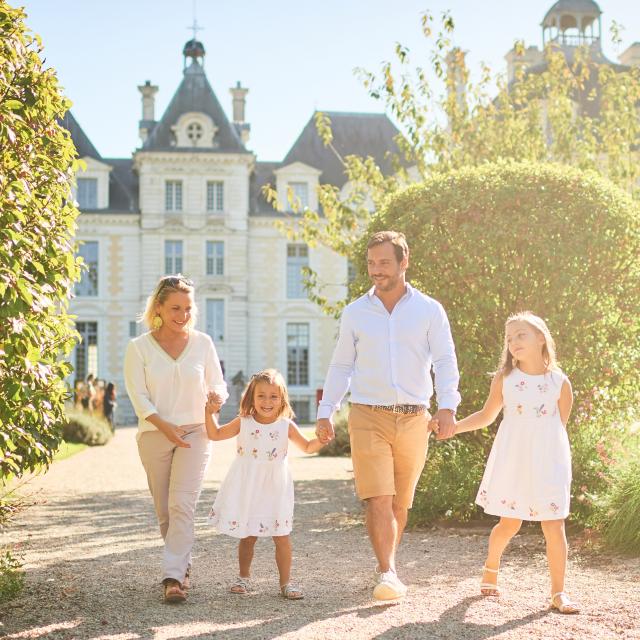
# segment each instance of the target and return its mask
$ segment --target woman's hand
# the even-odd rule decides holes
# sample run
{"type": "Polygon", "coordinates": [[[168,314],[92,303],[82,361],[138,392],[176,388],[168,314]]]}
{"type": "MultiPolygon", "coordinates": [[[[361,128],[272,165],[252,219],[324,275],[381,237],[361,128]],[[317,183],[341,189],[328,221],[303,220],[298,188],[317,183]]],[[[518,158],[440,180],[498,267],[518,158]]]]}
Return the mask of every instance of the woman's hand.
{"type": "Polygon", "coordinates": [[[181,438],[186,434],[186,430],[181,427],[165,421],[163,423],[159,428],[167,438],[171,442],[179,447],[186,448],[191,448],[190,444],[181,438]]]}

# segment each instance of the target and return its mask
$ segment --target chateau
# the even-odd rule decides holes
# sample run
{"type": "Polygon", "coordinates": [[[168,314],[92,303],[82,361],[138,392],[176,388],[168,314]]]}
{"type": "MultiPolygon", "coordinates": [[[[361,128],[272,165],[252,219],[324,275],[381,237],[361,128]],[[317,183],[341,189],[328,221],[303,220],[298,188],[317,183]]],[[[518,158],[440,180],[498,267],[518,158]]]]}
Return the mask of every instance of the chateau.
{"type": "MultiPolygon", "coordinates": [[[[212,335],[232,394],[228,408],[232,412],[243,381],[260,368],[274,367],[284,372],[299,422],[315,419],[316,389],[321,388],[335,341],[337,324],[308,300],[303,285],[302,267],[309,266],[331,285],[324,293],[333,301],[344,298],[348,276],[347,260],[327,250],[288,241],[273,224],[287,214],[276,210],[262,197],[262,185],[273,184],[283,203],[290,188],[302,205],[317,211],[316,187],[322,182],[348,189],[340,160],[320,141],[312,116],[282,162],[262,162],[248,149],[250,126],[244,118],[247,89],[238,85],[230,90],[233,118],[229,120],[205,74],[205,47],[193,39],[184,46],[184,77],[163,115],[156,121],[154,103],[157,87],[148,82],[140,86],[142,113],[139,128],[141,144],[131,158],[102,158],[70,112],[64,121],[87,168],[76,176],[76,196],[81,213],[78,219],[79,250],[88,268],[77,288],[71,306],[82,341],[73,352],[74,380],[84,379],[89,373],[118,384],[118,423],[129,422],[133,416],[124,388],[122,373],[123,356],[127,341],[144,329],[135,320],[160,276],[180,272],[194,280],[196,304],[199,310],[197,328],[212,335]]],[[[330,113],[335,147],[342,153],[368,154],[389,170],[385,157],[398,131],[384,114],[330,113]]]]}
{"type": "MultiPolygon", "coordinates": [[[[272,183],[283,203],[289,188],[302,205],[318,211],[316,188],[320,184],[333,184],[345,194],[349,189],[340,159],[320,141],[312,116],[282,162],[261,162],[249,148],[250,126],[245,120],[246,89],[239,84],[231,89],[232,119],[228,118],[205,74],[205,47],[194,38],[183,48],[184,76],[164,114],[156,121],[155,96],[159,88],[148,82],[140,86],[142,113],[139,129],[141,144],[131,158],[103,158],[69,112],[64,121],[87,168],[77,175],[76,196],[80,209],[78,237],[88,270],[76,288],[71,307],[82,340],[72,355],[75,380],[90,374],[117,382],[119,395],[118,423],[128,422],[134,418],[122,382],[122,360],[127,341],[142,330],[136,319],[160,275],[180,272],[193,279],[199,315],[197,328],[212,335],[232,394],[226,412],[234,411],[243,382],[255,371],[272,366],[284,372],[299,422],[314,420],[317,389],[321,388],[335,342],[337,324],[306,298],[301,270],[308,264],[329,287],[322,293],[333,301],[345,298],[349,272],[347,260],[327,250],[288,241],[274,226],[285,214],[274,209],[262,195],[262,186],[272,183]]],[[[578,46],[589,46],[596,59],[621,70],[640,64],[640,43],[633,43],[620,57],[620,65],[605,59],[601,47],[601,10],[593,0],[557,0],[542,21],[543,44],[553,42],[571,59],[578,46]]],[[[399,132],[384,114],[330,113],[335,146],[339,153],[372,156],[385,171],[391,171],[386,152],[397,150],[393,139],[399,132]]],[[[519,58],[513,49],[506,56],[509,81],[514,78],[516,65],[524,64],[532,74],[545,68],[543,52],[533,45],[519,58]]],[[[598,105],[584,99],[583,109],[592,110],[598,105]]]]}

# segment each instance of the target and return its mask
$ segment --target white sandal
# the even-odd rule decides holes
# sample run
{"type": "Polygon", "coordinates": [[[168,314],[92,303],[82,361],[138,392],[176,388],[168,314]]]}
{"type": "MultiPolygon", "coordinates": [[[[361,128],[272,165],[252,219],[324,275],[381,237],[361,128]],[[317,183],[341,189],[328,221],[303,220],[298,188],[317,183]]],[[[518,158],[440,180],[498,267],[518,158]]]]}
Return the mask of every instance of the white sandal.
{"type": "Polygon", "coordinates": [[[550,608],[555,609],[562,614],[576,614],[580,613],[580,607],[570,599],[566,592],[562,591],[556,593],[552,595],[551,600],[550,608]],[[559,604],[556,603],[556,599],[560,596],[565,596],[568,602],[563,603],[561,599],[559,604]]]}
{"type": "Polygon", "coordinates": [[[294,600],[301,599],[305,598],[303,592],[298,588],[294,586],[289,583],[281,586],[280,591],[283,598],[294,600]]]}
{"type": "Polygon", "coordinates": [[[230,587],[230,592],[237,595],[248,595],[250,590],[250,583],[249,578],[244,578],[239,575],[230,587]]]}
{"type": "MultiPolygon", "coordinates": [[[[481,582],[480,586],[481,594],[486,597],[496,597],[500,595],[500,591],[497,584],[485,582],[481,582]],[[491,593],[483,593],[488,590],[491,593]]],[[[493,574],[498,574],[500,569],[491,569],[484,565],[482,570],[493,574]]]]}

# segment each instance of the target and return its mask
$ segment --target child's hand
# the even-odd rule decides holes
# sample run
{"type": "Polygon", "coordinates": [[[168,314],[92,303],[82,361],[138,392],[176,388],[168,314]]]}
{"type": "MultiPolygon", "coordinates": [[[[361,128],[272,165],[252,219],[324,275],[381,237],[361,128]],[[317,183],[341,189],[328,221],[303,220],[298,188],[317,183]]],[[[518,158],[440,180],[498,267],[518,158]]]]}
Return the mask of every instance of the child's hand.
{"type": "Polygon", "coordinates": [[[431,434],[431,432],[438,434],[439,432],[439,423],[438,419],[432,417],[428,424],[428,430],[431,434]]]}
{"type": "Polygon", "coordinates": [[[216,394],[216,393],[212,392],[208,394],[207,401],[205,406],[205,410],[210,414],[214,414],[219,413],[222,404],[221,397],[216,394]]]}

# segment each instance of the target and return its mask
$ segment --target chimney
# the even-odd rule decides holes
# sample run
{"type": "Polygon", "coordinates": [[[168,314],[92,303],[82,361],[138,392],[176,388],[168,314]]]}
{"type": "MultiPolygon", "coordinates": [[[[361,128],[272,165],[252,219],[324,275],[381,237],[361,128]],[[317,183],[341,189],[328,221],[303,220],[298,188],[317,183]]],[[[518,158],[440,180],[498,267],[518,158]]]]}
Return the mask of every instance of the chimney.
{"type": "Polygon", "coordinates": [[[233,111],[233,123],[236,130],[240,136],[244,145],[248,142],[250,134],[250,124],[245,121],[246,94],[250,91],[248,89],[241,87],[239,80],[235,87],[231,88],[233,111]]]}
{"type": "Polygon", "coordinates": [[[139,123],[139,135],[144,144],[155,123],[155,95],[158,91],[158,86],[152,85],[148,79],[144,85],[137,86],[142,96],[142,118],[139,123]]]}
{"type": "Polygon", "coordinates": [[[628,66],[640,66],[640,42],[635,42],[629,46],[618,58],[621,64],[628,66]]]}

